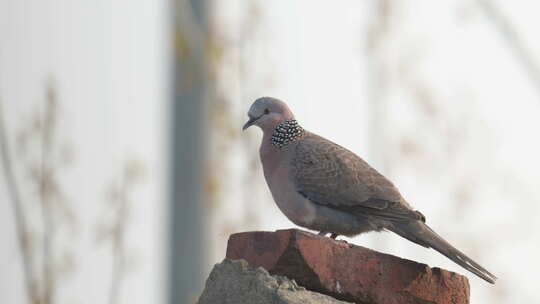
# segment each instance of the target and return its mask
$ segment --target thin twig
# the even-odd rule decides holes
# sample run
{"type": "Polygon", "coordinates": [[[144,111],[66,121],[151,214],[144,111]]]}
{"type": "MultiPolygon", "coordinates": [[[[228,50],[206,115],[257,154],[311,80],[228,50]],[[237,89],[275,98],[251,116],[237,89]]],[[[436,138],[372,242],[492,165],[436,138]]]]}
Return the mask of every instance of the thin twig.
{"type": "Polygon", "coordinates": [[[14,213],[15,223],[15,227],[22,258],[22,262],[26,292],[30,303],[37,303],[38,299],[37,290],[32,276],[33,263],[29,247],[29,232],[25,212],[22,203],[19,189],[12,166],[12,160],[10,152],[9,143],[6,132],[2,103],[0,100],[0,148],[1,156],[8,193],[14,213]]]}
{"type": "Polygon", "coordinates": [[[530,51],[526,46],[524,39],[519,34],[515,27],[511,24],[510,20],[494,2],[489,0],[477,0],[478,3],[488,18],[495,26],[503,37],[507,42],[514,54],[528,74],[531,81],[536,90],[540,93],[540,66],[530,51]]]}
{"type": "Polygon", "coordinates": [[[122,278],[125,271],[125,258],[124,239],[126,227],[126,217],[128,205],[127,196],[127,182],[125,176],[123,176],[118,195],[118,208],[116,211],[117,217],[113,227],[112,243],[113,251],[112,256],[113,254],[111,281],[109,296],[109,304],[117,304],[118,302],[120,291],[122,278]]]}
{"type": "Polygon", "coordinates": [[[54,238],[54,225],[51,199],[51,187],[54,182],[53,179],[52,169],[50,165],[50,151],[54,133],[53,135],[55,120],[55,92],[50,86],[47,93],[47,99],[43,119],[41,155],[41,172],[39,184],[39,194],[41,205],[43,228],[43,300],[44,304],[52,304],[54,300],[55,279],[53,271],[54,261],[52,255],[52,242],[54,238]]]}

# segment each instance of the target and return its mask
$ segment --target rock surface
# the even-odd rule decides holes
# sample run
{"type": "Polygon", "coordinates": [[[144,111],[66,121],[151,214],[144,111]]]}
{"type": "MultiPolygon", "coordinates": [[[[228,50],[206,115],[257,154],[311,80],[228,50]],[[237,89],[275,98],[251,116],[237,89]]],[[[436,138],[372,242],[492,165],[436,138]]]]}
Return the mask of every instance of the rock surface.
{"type": "Polygon", "coordinates": [[[346,302],[340,301],[328,296],[309,291],[304,288],[299,286],[293,281],[281,276],[272,276],[264,269],[260,267],[256,269],[251,268],[245,260],[230,260],[226,259],[221,263],[216,265],[207,280],[205,289],[199,299],[198,304],[234,304],[239,303],[276,304],[346,304],[346,302]]]}
{"type": "Polygon", "coordinates": [[[467,278],[461,275],[438,268],[431,268],[427,265],[381,253],[362,247],[295,229],[272,232],[246,232],[231,235],[228,242],[227,259],[245,259],[253,267],[263,267],[272,274],[282,275],[294,280],[309,290],[329,295],[335,298],[356,303],[391,304],[410,304],[415,303],[428,304],[469,304],[469,284],[467,278]]]}

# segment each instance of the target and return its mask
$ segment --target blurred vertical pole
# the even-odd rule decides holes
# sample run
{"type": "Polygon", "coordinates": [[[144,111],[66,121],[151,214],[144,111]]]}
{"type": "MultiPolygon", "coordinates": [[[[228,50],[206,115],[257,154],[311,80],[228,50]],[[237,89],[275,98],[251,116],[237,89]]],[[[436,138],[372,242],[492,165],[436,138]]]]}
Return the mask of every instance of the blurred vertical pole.
{"type": "Polygon", "coordinates": [[[205,232],[202,216],[202,171],[205,155],[203,145],[206,132],[204,126],[204,109],[206,92],[208,88],[205,54],[206,25],[207,25],[206,1],[198,0],[173,0],[174,11],[173,48],[174,67],[173,82],[173,96],[171,130],[172,141],[171,166],[170,228],[169,283],[169,304],[187,304],[194,303],[202,289],[204,279],[202,273],[205,260],[205,232]]]}

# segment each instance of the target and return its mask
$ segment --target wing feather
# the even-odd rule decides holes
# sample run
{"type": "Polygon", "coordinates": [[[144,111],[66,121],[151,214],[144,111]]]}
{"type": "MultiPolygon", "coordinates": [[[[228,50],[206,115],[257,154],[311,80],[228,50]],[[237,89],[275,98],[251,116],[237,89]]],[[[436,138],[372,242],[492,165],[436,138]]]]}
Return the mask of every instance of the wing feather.
{"type": "Polygon", "coordinates": [[[359,157],[350,151],[332,142],[314,134],[309,133],[300,140],[296,146],[295,156],[292,161],[292,173],[297,187],[297,191],[315,203],[349,212],[371,215],[389,219],[420,219],[422,215],[411,209],[403,200],[398,190],[390,181],[359,157]]]}

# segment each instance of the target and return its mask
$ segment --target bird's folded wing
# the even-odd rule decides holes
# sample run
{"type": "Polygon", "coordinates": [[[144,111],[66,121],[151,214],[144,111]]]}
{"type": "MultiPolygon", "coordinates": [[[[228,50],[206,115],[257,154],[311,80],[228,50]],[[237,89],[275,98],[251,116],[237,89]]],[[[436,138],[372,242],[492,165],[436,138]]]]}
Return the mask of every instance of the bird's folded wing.
{"type": "Polygon", "coordinates": [[[297,191],[314,203],[349,212],[377,216],[390,219],[420,219],[421,215],[403,204],[401,196],[395,186],[387,179],[358,156],[344,148],[315,134],[310,133],[297,143],[291,166],[293,178],[297,191]]]}

